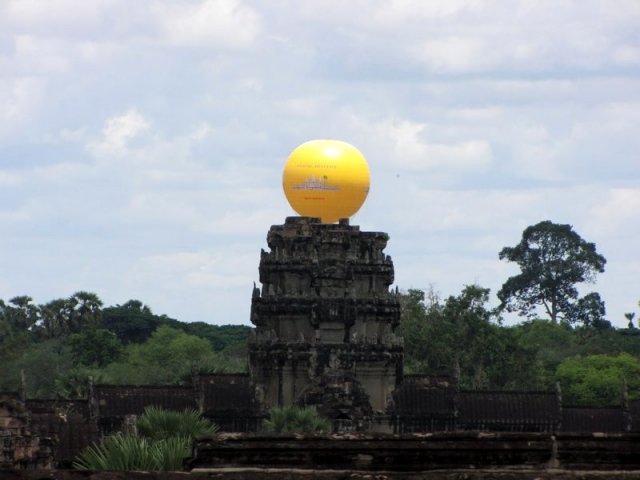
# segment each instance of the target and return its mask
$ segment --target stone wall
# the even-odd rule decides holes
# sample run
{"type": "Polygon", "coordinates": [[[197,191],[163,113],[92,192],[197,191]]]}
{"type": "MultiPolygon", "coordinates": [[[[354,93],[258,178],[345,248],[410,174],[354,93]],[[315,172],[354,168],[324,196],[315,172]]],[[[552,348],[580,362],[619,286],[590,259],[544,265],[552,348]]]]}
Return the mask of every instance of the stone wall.
{"type": "Polygon", "coordinates": [[[0,471],[0,477],[4,480],[171,480],[316,480],[640,480],[640,472],[628,471],[613,471],[549,469],[519,468],[486,469],[482,468],[471,470],[450,469],[425,472],[381,472],[299,469],[270,469],[246,468],[191,472],[152,473],[148,472],[93,472],[71,471],[0,471]]]}
{"type": "Polygon", "coordinates": [[[53,441],[48,438],[41,438],[31,432],[31,414],[19,399],[10,395],[0,395],[0,469],[22,469],[51,468],[53,463],[53,441]]]}
{"type": "Polygon", "coordinates": [[[451,469],[493,469],[520,468],[582,470],[640,470],[640,434],[557,435],[542,433],[496,433],[456,432],[450,433],[400,435],[383,435],[361,434],[318,436],[265,436],[230,434],[198,442],[193,458],[187,464],[193,469],[256,468],[295,468],[304,469],[383,472],[420,472],[451,469]]]}

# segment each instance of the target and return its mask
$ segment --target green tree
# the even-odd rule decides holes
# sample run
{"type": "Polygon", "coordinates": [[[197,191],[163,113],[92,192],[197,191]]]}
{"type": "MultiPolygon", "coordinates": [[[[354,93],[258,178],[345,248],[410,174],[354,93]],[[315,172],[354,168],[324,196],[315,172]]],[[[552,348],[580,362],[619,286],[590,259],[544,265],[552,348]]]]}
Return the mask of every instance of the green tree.
{"type": "Polygon", "coordinates": [[[122,345],[114,333],[108,330],[93,327],[89,327],[81,332],[70,335],[69,340],[69,344],[74,362],[87,366],[103,367],[117,360],[121,354],[123,349],[122,345]]]}
{"type": "Polygon", "coordinates": [[[90,381],[97,383],[105,383],[106,379],[101,369],[82,366],[74,365],[66,369],[62,369],[56,376],[54,386],[55,396],[67,399],[87,399],[89,392],[89,385],[90,381]]]}
{"type": "Polygon", "coordinates": [[[54,338],[80,332],[87,328],[94,328],[98,326],[100,322],[102,314],[102,302],[96,294],[84,291],[79,291],[67,298],[55,299],[39,307],[41,315],[40,321],[38,324],[38,330],[41,337],[48,338],[54,338]]]}
{"type": "Polygon", "coordinates": [[[599,330],[611,328],[611,323],[605,319],[606,310],[604,301],[600,297],[598,293],[592,292],[578,299],[574,307],[572,314],[573,321],[586,327],[590,327],[599,330]]]}
{"type": "Polygon", "coordinates": [[[68,299],[60,299],[50,301],[45,304],[40,306],[41,314],[41,321],[39,331],[41,336],[45,338],[55,338],[68,335],[72,331],[71,320],[73,308],[68,299]]]}
{"type": "Polygon", "coordinates": [[[123,360],[108,365],[105,369],[106,376],[114,383],[145,384],[170,384],[181,383],[185,378],[189,378],[193,368],[214,362],[217,357],[208,341],[191,335],[186,334],[179,330],[165,326],[160,326],[152,335],[148,341],[142,344],[130,344],[125,348],[123,360]]]}
{"type": "Polygon", "coordinates": [[[32,330],[38,321],[40,312],[38,306],[32,303],[32,298],[28,296],[18,296],[9,300],[9,305],[2,303],[0,306],[2,309],[2,314],[6,323],[9,334],[13,335],[20,332],[26,332],[32,330]]]}
{"type": "Polygon", "coordinates": [[[95,293],[83,291],[78,291],[69,298],[69,304],[73,307],[71,319],[72,331],[77,332],[89,327],[96,327],[100,322],[102,314],[102,307],[103,303],[95,293]]]}
{"type": "Polygon", "coordinates": [[[405,343],[405,364],[407,373],[438,373],[453,374],[464,388],[532,388],[539,383],[538,365],[535,360],[536,349],[520,342],[518,330],[500,326],[493,310],[487,308],[489,290],[476,285],[464,287],[460,295],[448,297],[443,303],[431,291],[425,304],[425,294],[418,290],[411,290],[400,299],[402,309],[400,331],[405,343]]]}
{"type": "Polygon", "coordinates": [[[21,372],[25,373],[27,392],[27,396],[33,398],[53,398],[57,392],[56,380],[62,375],[73,367],[73,364],[69,350],[62,339],[50,339],[40,342],[28,344],[18,353],[3,359],[0,378],[0,391],[18,391],[21,384],[21,372]]]}
{"type": "Polygon", "coordinates": [[[499,254],[499,259],[517,263],[521,270],[520,274],[509,278],[498,293],[502,308],[508,311],[516,311],[531,318],[535,316],[535,309],[541,305],[546,313],[553,322],[560,320],[575,321],[575,306],[578,295],[576,284],[593,281],[595,274],[603,272],[606,261],[604,257],[596,252],[595,244],[586,242],[573,229],[570,225],[555,224],[550,221],[544,221],[524,229],[521,241],[514,247],[504,247],[499,254]]]}
{"type": "Polygon", "coordinates": [[[536,353],[532,362],[536,364],[538,375],[537,383],[527,386],[531,389],[552,389],[556,381],[556,368],[566,357],[578,355],[579,350],[576,344],[574,329],[567,322],[554,323],[547,319],[534,319],[512,327],[517,332],[519,345],[536,353]]]}
{"type": "Polygon", "coordinates": [[[102,312],[102,317],[101,326],[114,332],[122,343],[125,345],[132,343],[144,343],[162,323],[163,317],[154,315],[151,309],[138,300],[130,300],[122,305],[118,305],[110,307],[104,308],[102,312]]]}
{"type": "Polygon", "coordinates": [[[561,385],[563,394],[563,403],[571,405],[589,405],[594,406],[621,405],[623,385],[626,383],[630,397],[635,398],[640,397],[640,359],[627,353],[622,353],[616,356],[606,355],[594,355],[583,357],[573,357],[565,359],[557,368],[557,378],[561,385]]]}
{"type": "Polygon", "coordinates": [[[430,366],[425,363],[428,362],[429,354],[434,352],[429,351],[429,343],[427,342],[429,326],[427,320],[427,307],[424,302],[425,298],[425,292],[415,289],[411,289],[404,293],[400,296],[401,314],[400,323],[398,332],[404,341],[405,363],[405,371],[411,373],[424,370],[430,366]]]}

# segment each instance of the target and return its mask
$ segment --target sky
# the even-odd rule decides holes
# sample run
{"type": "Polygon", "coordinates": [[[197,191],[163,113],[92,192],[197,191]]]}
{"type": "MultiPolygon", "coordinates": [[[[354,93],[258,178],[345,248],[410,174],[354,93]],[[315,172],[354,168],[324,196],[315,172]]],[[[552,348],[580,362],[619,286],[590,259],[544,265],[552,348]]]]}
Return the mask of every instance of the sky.
{"type": "Polygon", "coordinates": [[[476,283],[492,290],[491,305],[497,305],[496,293],[518,266],[497,259],[501,248],[517,244],[524,229],[543,220],[570,225],[607,259],[606,271],[581,292],[598,291],[606,302],[608,319],[616,326],[627,326],[623,313],[640,311],[640,0],[565,0],[309,0],[301,1],[185,0],[1,0],[0,5],[0,299],[29,294],[37,304],[68,296],[79,290],[95,292],[107,306],[138,298],[156,313],[191,322],[249,324],[250,299],[268,229],[293,214],[281,190],[282,169],[291,150],[309,139],[328,138],[351,142],[367,157],[371,172],[371,189],[365,205],[350,221],[364,230],[388,232],[398,288],[433,289],[443,297],[459,294],[464,285],[476,283]]]}

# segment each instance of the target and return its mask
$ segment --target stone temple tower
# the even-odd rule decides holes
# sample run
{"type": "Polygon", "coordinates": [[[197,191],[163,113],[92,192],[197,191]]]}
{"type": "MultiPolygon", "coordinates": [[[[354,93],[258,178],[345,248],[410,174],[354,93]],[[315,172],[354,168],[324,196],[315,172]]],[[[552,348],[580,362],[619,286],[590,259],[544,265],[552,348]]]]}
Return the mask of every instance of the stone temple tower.
{"type": "Polygon", "coordinates": [[[256,326],[249,343],[249,360],[251,377],[264,407],[299,405],[313,406],[347,430],[369,429],[373,420],[384,415],[394,390],[401,383],[403,356],[401,340],[393,333],[399,324],[400,310],[397,292],[388,290],[395,279],[392,259],[383,252],[389,237],[383,232],[365,232],[343,220],[336,224],[322,224],[319,218],[301,217],[288,217],[283,225],[273,225],[269,231],[267,241],[270,251],[262,251],[259,269],[261,288],[254,287],[251,310],[251,321],[256,326]]]}

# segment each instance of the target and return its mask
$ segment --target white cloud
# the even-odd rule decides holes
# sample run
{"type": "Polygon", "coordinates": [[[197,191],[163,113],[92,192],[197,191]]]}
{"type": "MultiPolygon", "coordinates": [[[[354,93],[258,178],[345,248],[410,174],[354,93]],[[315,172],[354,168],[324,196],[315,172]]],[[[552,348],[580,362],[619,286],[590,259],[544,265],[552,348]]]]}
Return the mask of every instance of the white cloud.
{"type": "Polygon", "coordinates": [[[8,188],[17,186],[22,183],[22,177],[14,172],[8,171],[4,171],[0,170],[0,188],[8,188]]]}
{"type": "Polygon", "coordinates": [[[373,181],[369,200],[352,223],[389,233],[400,286],[437,283],[447,295],[473,279],[494,287],[508,274],[496,251],[516,242],[523,228],[544,219],[573,224],[611,260],[601,287],[612,315],[633,296],[633,260],[637,256],[638,171],[640,88],[636,69],[640,4],[635,0],[619,0],[614,8],[601,0],[491,2],[483,0],[304,1],[160,0],[154,2],[57,0],[0,2],[0,158],[1,248],[15,253],[2,265],[14,294],[40,292],[42,301],[71,293],[62,288],[97,288],[108,304],[139,296],[157,311],[188,320],[204,319],[201,312],[211,312],[210,320],[246,321],[251,280],[257,278],[258,254],[268,228],[293,213],[280,192],[281,168],[290,150],[309,138],[334,137],[353,142],[369,159],[373,181]]]}
{"type": "Polygon", "coordinates": [[[5,21],[17,31],[39,31],[48,32],[81,29],[85,31],[90,31],[99,25],[107,11],[121,2],[114,0],[93,0],[89,2],[78,0],[4,0],[3,5],[5,21]]]}
{"type": "Polygon", "coordinates": [[[491,146],[485,140],[466,140],[453,143],[434,143],[423,140],[428,136],[429,125],[405,120],[394,122],[386,122],[376,125],[375,130],[384,138],[383,142],[391,146],[392,157],[388,159],[392,166],[402,169],[422,171],[436,170],[448,172],[457,172],[461,173],[474,171],[485,170],[492,162],[491,146]]]}
{"type": "Polygon", "coordinates": [[[168,43],[179,46],[202,47],[224,47],[231,48],[246,47],[252,44],[260,33],[261,25],[260,16],[257,11],[246,5],[240,0],[202,0],[195,3],[187,3],[180,1],[165,2],[160,4],[156,4],[153,10],[164,33],[164,38],[168,43]]]}
{"type": "Polygon", "coordinates": [[[129,109],[126,113],[108,119],[102,133],[102,138],[99,142],[89,145],[90,149],[95,152],[101,154],[115,154],[123,152],[127,147],[130,141],[149,129],[149,125],[145,118],[135,109],[129,109]]]}
{"type": "Polygon", "coordinates": [[[640,234],[640,222],[637,221],[640,216],[640,188],[614,188],[608,192],[607,197],[603,201],[592,208],[592,216],[589,223],[592,231],[598,231],[600,235],[610,235],[616,237],[623,235],[628,238],[639,238],[640,234]]]}
{"type": "Polygon", "coordinates": [[[466,72],[489,68],[494,66],[498,63],[495,57],[495,51],[485,44],[484,45],[482,39],[456,36],[431,39],[426,41],[421,45],[416,48],[415,54],[420,60],[424,62],[433,70],[437,72],[466,72]]]}
{"type": "Polygon", "coordinates": [[[179,252],[149,256],[142,258],[131,268],[129,282],[144,282],[156,277],[164,281],[172,279],[186,288],[192,287],[203,288],[229,289],[240,286],[246,287],[249,283],[248,279],[253,275],[256,268],[255,262],[259,250],[252,254],[231,246],[224,248],[219,248],[215,251],[179,252]]]}
{"type": "Polygon", "coordinates": [[[31,76],[26,77],[17,77],[13,79],[7,80],[0,78],[0,136],[17,130],[35,114],[45,91],[46,83],[42,78],[31,76]]]}
{"type": "Polygon", "coordinates": [[[612,54],[614,63],[625,66],[636,66],[640,65],[640,47],[633,45],[620,45],[614,49],[612,54]]]}

